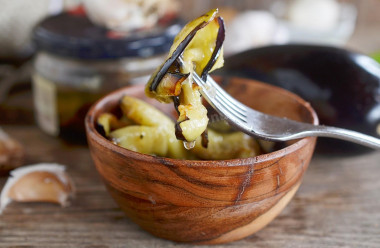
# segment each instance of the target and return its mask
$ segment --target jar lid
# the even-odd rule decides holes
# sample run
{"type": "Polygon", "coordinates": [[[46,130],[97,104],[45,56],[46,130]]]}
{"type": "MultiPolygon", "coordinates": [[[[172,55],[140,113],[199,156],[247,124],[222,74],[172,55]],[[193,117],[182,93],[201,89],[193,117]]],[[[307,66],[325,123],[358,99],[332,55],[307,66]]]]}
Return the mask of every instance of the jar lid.
{"type": "Polygon", "coordinates": [[[115,32],[109,30],[103,27],[98,26],[92,23],[85,15],[81,15],[65,12],[45,19],[37,25],[33,32],[33,40],[36,46],[39,50],[62,56],[84,59],[107,59],[129,57],[147,57],[168,52],[176,34],[182,29],[182,22],[177,19],[164,23],[157,24],[154,28],[134,31],[125,36],[115,35],[115,32]]]}

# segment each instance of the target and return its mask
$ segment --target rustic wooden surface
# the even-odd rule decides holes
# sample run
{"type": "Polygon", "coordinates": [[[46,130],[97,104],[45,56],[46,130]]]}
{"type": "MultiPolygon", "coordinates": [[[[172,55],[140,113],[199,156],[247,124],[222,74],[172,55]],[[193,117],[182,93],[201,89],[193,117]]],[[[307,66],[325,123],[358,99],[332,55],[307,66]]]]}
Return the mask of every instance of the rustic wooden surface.
{"type": "MultiPolygon", "coordinates": [[[[143,231],[128,219],[110,197],[95,169],[86,145],[74,144],[46,135],[33,124],[30,88],[26,87],[14,93],[1,108],[0,125],[12,136],[21,142],[26,148],[26,164],[45,162],[56,162],[66,165],[77,187],[76,197],[66,209],[54,204],[34,203],[11,203],[0,217],[0,247],[167,247],[194,247],[158,239],[143,231]]],[[[380,151],[353,156],[329,156],[317,154],[313,158],[299,191],[282,213],[263,230],[243,240],[224,245],[210,246],[211,247],[353,247],[380,247],[380,151]]],[[[6,182],[4,176],[0,181],[0,188],[6,182]]]]}
{"type": "MultiPolygon", "coordinates": [[[[132,247],[191,247],[190,245],[178,244],[153,237],[128,220],[109,196],[95,170],[86,146],[68,144],[63,141],[47,136],[34,126],[13,126],[3,126],[6,131],[24,144],[27,149],[27,163],[54,162],[65,164],[77,187],[76,197],[68,208],[62,208],[54,204],[32,203],[26,204],[12,203],[0,217],[0,247],[132,247]]],[[[213,247],[379,247],[380,241],[380,163],[380,152],[374,152],[358,156],[335,157],[316,155],[312,161],[300,189],[295,197],[281,214],[263,230],[243,240],[224,245],[218,245],[213,247]]],[[[0,182],[4,183],[5,177],[0,182]]]]}
{"type": "MultiPolygon", "coordinates": [[[[15,92],[16,97],[8,99],[6,103],[0,106],[0,125],[11,135],[25,145],[27,154],[26,164],[45,162],[57,162],[66,165],[77,187],[76,197],[67,209],[53,204],[33,203],[26,204],[12,203],[0,217],[0,247],[117,247],[155,248],[168,247],[184,248],[197,246],[186,245],[158,239],[143,231],[136,225],[127,219],[106,191],[93,165],[87,146],[71,144],[49,136],[40,131],[33,123],[31,108],[30,88],[15,92]]],[[[312,160],[301,187],[291,202],[280,215],[263,230],[243,240],[224,245],[209,246],[213,248],[225,247],[236,248],[260,247],[380,247],[380,151],[353,156],[329,156],[316,154],[312,160]]],[[[359,51],[372,52],[377,46],[364,37],[372,37],[379,32],[359,30],[347,46],[359,51]],[[366,45],[372,43],[372,47],[366,45]]],[[[5,182],[6,177],[0,179],[0,189],[5,182]]]]}

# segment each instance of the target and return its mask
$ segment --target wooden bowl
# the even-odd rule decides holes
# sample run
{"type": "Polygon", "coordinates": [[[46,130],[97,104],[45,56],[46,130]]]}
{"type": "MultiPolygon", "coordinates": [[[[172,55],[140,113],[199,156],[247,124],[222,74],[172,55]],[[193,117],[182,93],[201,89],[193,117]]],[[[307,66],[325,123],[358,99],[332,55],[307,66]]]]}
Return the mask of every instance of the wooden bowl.
{"type": "MultiPolygon", "coordinates": [[[[111,111],[117,107],[122,96],[129,95],[143,99],[168,113],[172,113],[172,104],[161,104],[154,100],[145,98],[144,84],[121,89],[108,95],[97,102],[89,111],[86,118],[86,131],[92,157],[98,171],[111,195],[128,217],[147,231],[161,238],[182,242],[209,244],[224,243],[240,239],[252,234],[263,228],[280,213],[293,197],[299,186],[313,154],[316,138],[310,137],[289,143],[286,147],[271,153],[250,158],[215,161],[180,160],[147,155],[131,151],[115,145],[102,136],[96,129],[95,124],[98,116],[102,113],[111,111]]],[[[221,84],[228,92],[247,105],[267,113],[296,120],[317,124],[318,120],[314,111],[307,102],[285,90],[249,79],[225,78],[221,84]]]]}

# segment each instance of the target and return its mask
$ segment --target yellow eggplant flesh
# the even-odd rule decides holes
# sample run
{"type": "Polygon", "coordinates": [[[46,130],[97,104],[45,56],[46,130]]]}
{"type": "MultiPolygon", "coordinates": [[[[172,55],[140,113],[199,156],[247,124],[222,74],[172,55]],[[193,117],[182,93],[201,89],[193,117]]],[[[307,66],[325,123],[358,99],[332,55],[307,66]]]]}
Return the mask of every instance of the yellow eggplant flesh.
{"type": "Polygon", "coordinates": [[[175,126],[176,136],[178,139],[190,142],[195,140],[206,130],[208,122],[207,112],[206,108],[202,105],[201,97],[199,92],[189,79],[183,84],[182,91],[180,97],[180,104],[178,107],[179,117],[175,126]]]}
{"type": "Polygon", "coordinates": [[[176,37],[171,48],[167,59],[151,77],[146,86],[146,94],[151,97],[167,103],[172,101],[171,97],[165,96],[168,94],[162,94],[163,91],[158,89],[165,79],[165,75],[169,72],[180,73],[186,76],[189,72],[194,71],[202,77],[208,73],[208,72],[223,66],[223,51],[222,46],[224,39],[224,23],[222,18],[217,16],[218,10],[215,9],[210,11],[206,14],[194,20],[186,25],[176,37]],[[184,65],[180,65],[176,59],[181,55],[184,61],[184,65]]]}
{"type": "Polygon", "coordinates": [[[124,96],[121,101],[121,108],[125,116],[129,119],[138,124],[146,126],[162,126],[169,127],[173,125],[173,121],[168,117],[156,108],[149,104],[139,99],[132,97],[128,96],[124,96]]]}
{"type": "Polygon", "coordinates": [[[202,159],[209,160],[220,160],[238,158],[244,158],[253,157],[260,154],[260,148],[257,142],[249,136],[241,132],[225,133],[219,133],[212,130],[208,128],[208,138],[209,140],[208,147],[206,148],[202,146],[200,137],[197,140],[195,146],[192,151],[196,156],[202,159]]]}
{"type": "Polygon", "coordinates": [[[174,124],[172,120],[159,110],[151,105],[139,99],[129,96],[124,96],[121,101],[121,108],[126,118],[131,120],[135,123],[147,127],[152,127],[150,130],[146,129],[142,130],[135,128],[130,129],[126,128],[122,131],[116,133],[114,131],[110,137],[114,139],[116,134],[119,141],[118,144],[123,147],[129,149],[143,153],[150,154],[154,154],[167,157],[182,159],[188,159],[193,157],[184,147],[182,141],[177,140],[175,135],[174,124]],[[148,139],[141,140],[137,138],[144,130],[149,135],[145,137],[153,139],[152,143],[156,145],[166,147],[157,151],[152,148],[150,144],[146,143],[148,139]],[[153,132],[153,131],[160,135],[154,135],[149,132],[153,132]],[[160,138],[163,142],[158,142],[160,138]],[[166,154],[162,155],[163,151],[166,154]]]}
{"type": "Polygon", "coordinates": [[[176,125],[176,137],[178,139],[190,142],[194,141],[206,130],[208,121],[207,112],[201,102],[201,96],[197,87],[193,87],[191,74],[196,73],[206,80],[208,72],[223,66],[223,51],[222,46],[224,39],[225,32],[223,19],[217,16],[218,11],[215,9],[187,24],[176,37],[170,50],[168,58],[158,70],[151,77],[146,87],[146,94],[150,97],[156,98],[159,101],[168,103],[174,100],[175,106],[180,115],[176,125]],[[179,64],[177,59],[180,55],[183,60],[183,64],[179,64]]]}
{"type": "Polygon", "coordinates": [[[162,156],[166,156],[168,152],[168,141],[165,132],[160,132],[157,127],[139,126],[129,126],[122,128],[118,129],[110,133],[109,138],[116,144],[127,149],[137,152],[154,155],[162,156]]]}
{"type": "Polygon", "coordinates": [[[100,115],[97,120],[97,125],[101,127],[103,129],[105,136],[108,136],[110,132],[116,129],[124,127],[131,124],[131,121],[124,119],[120,119],[120,120],[114,115],[110,113],[104,113],[100,115]]]}

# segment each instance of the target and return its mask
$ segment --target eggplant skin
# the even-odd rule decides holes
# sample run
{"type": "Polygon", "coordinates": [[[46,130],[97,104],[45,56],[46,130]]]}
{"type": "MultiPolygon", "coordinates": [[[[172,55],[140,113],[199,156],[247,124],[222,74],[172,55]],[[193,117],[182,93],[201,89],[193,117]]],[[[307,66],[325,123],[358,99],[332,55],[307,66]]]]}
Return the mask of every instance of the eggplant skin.
{"type": "MultiPolygon", "coordinates": [[[[326,46],[306,45],[277,45],[253,49],[237,54],[225,59],[225,65],[221,73],[222,74],[251,78],[262,81],[284,88],[297,94],[306,100],[309,101],[318,114],[321,124],[346,128],[368,134],[380,138],[380,66],[377,62],[365,55],[344,49],[326,46]]],[[[327,149],[338,150],[338,145],[343,151],[360,149],[357,145],[350,144],[346,142],[327,139],[324,145],[327,149]]],[[[323,143],[323,139],[319,139],[319,143],[323,143]]]]}
{"type": "Polygon", "coordinates": [[[149,85],[149,91],[156,91],[158,86],[162,80],[169,70],[169,69],[182,53],[194,37],[198,31],[199,30],[207,25],[207,23],[206,22],[202,22],[192,30],[176,48],[172,54],[163,64],[157,72],[153,76],[151,80],[148,85],[149,85]]]}
{"type": "Polygon", "coordinates": [[[219,16],[217,16],[218,10],[214,9],[203,15],[188,23],[180,32],[176,37],[170,50],[167,58],[164,62],[153,74],[147,83],[145,91],[147,96],[151,97],[166,103],[172,102],[172,96],[159,89],[164,81],[165,83],[165,78],[168,73],[176,74],[186,76],[193,70],[199,75],[204,78],[206,78],[209,72],[223,66],[223,44],[225,36],[224,20],[219,16]],[[180,55],[185,63],[181,66],[177,60],[180,55]]]}
{"type": "Polygon", "coordinates": [[[219,28],[217,36],[215,43],[215,47],[212,54],[210,59],[207,64],[203,70],[201,74],[201,78],[205,81],[207,80],[207,76],[208,74],[212,69],[220,58],[221,57],[223,56],[223,51],[222,49],[225,38],[225,27],[223,18],[219,16],[216,19],[218,23],[219,28]]]}
{"type": "MultiPolygon", "coordinates": [[[[201,96],[198,86],[193,82],[191,74],[196,73],[204,79],[206,79],[209,72],[214,70],[223,66],[223,44],[225,36],[224,21],[220,16],[217,16],[218,10],[213,9],[185,25],[176,37],[171,47],[167,58],[151,77],[146,85],[145,90],[146,95],[161,102],[168,103],[173,102],[179,116],[175,127],[177,139],[192,142],[205,133],[208,124],[207,109],[202,105],[201,96]],[[177,60],[181,55],[181,63],[177,60]]],[[[207,139],[204,139],[203,145],[207,146],[207,139]]]]}

